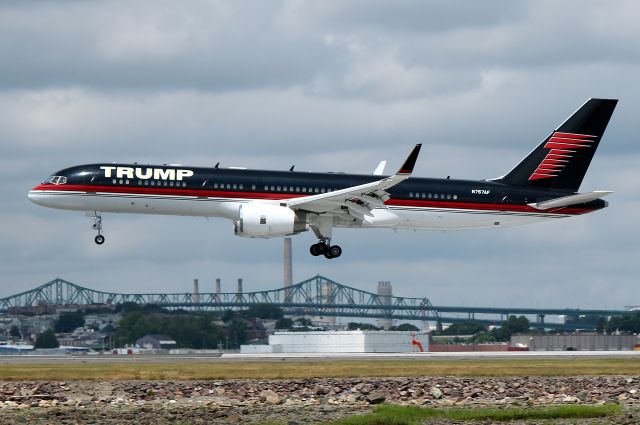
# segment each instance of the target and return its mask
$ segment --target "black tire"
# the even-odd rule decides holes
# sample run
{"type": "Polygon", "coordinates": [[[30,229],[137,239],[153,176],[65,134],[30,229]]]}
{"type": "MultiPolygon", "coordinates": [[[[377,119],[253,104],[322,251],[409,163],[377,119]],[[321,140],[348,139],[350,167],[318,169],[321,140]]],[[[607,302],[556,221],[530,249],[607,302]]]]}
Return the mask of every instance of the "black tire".
{"type": "Polygon", "coordinates": [[[337,258],[341,256],[342,252],[342,251],[341,247],[337,245],[332,245],[328,250],[328,251],[331,255],[331,258],[337,258]]]}
{"type": "Polygon", "coordinates": [[[97,235],[94,240],[96,244],[101,245],[105,242],[105,239],[103,235],[97,235]]]}
{"type": "Polygon", "coordinates": [[[322,255],[328,250],[327,246],[324,243],[321,242],[314,244],[310,247],[310,253],[314,256],[318,256],[322,255]]]}
{"type": "Polygon", "coordinates": [[[330,259],[335,258],[332,255],[330,250],[328,250],[324,252],[324,254],[325,258],[330,259]]]}

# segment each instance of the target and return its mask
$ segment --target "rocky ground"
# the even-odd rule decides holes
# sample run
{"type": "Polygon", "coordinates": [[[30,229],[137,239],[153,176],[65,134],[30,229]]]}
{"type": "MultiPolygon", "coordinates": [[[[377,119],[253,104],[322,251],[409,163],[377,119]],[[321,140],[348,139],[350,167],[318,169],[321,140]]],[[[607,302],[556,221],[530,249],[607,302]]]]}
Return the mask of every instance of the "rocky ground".
{"type": "MultiPolygon", "coordinates": [[[[383,402],[398,404],[440,407],[489,406],[534,406],[538,405],[620,403],[624,406],[623,413],[605,423],[640,424],[640,377],[608,376],[604,377],[580,377],[476,378],[440,377],[275,380],[186,381],[182,382],[150,381],[113,381],[101,382],[83,381],[61,382],[0,382],[0,423],[16,423],[41,424],[64,423],[122,424],[134,421],[140,424],[260,423],[309,424],[370,412],[375,404],[383,402]]],[[[602,419],[578,422],[581,423],[603,423],[602,419]]],[[[433,423],[452,423],[441,420],[433,423]]]]}

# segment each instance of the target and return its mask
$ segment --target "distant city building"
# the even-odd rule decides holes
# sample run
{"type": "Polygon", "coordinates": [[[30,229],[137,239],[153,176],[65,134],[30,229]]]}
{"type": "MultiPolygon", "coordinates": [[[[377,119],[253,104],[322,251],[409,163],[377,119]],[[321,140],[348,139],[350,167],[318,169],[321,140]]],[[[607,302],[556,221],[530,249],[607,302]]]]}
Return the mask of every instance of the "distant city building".
{"type": "MultiPolygon", "coordinates": [[[[387,281],[379,281],[377,288],[377,293],[380,299],[381,304],[386,305],[391,305],[393,296],[392,291],[392,287],[391,282],[387,281]]],[[[390,329],[393,325],[393,319],[378,319],[376,322],[378,327],[384,329],[390,329]]]]}
{"type": "Polygon", "coordinates": [[[135,347],[150,349],[172,349],[177,347],[177,342],[168,336],[160,334],[154,334],[150,335],[147,335],[135,341],[135,347]]]}

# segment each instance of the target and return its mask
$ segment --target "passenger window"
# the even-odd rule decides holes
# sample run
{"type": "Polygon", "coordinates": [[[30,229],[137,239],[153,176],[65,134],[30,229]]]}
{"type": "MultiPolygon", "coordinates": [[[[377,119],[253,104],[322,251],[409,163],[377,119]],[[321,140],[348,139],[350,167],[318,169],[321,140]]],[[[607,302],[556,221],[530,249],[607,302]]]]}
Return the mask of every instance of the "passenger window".
{"type": "Polygon", "coordinates": [[[168,183],[170,184],[169,185],[172,187],[174,186],[174,182],[172,181],[168,183]]]}
{"type": "Polygon", "coordinates": [[[112,181],[112,184],[116,184],[117,182],[116,178],[115,180],[114,178],[112,181]]]}
{"type": "Polygon", "coordinates": [[[233,186],[232,186],[234,190],[237,189],[237,184],[233,184],[233,186]]]}
{"type": "Polygon", "coordinates": [[[410,192],[409,195],[409,197],[413,197],[413,192],[410,192]]]}
{"type": "Polygon", "coordinates": [[[457,200],[457,195],[453,195],[453,199],[456,200],[457,200]]]}
{"type": "Polygon", "coordinates": [[[231,189],[231,184],[227,184],[226,187],[227,189],[231,189]]]}
{"type": "Polygon", "coordinates": [[[451,199],[451,194],[447,194],[447,199],[451,199]]]}
{"type": "Polygon", "coordinates": [[[300,188],[298,187],[296,187],[295,190],[295,192],[300,192],[300,188]]]}
{"type": "Polygon", "coordinates": [[[256,190],[256,185],[252,185],[251,188],[251,190],[256,190]]]}
{"type": "Polygon", "coordinates": [[[240,184],[239,186],[239,190],[240,188],[242,191],[243,187],[243,184],[240,184]]]}
{"type": "Polygon", "coordinates": [[[271,191],[275,191],[275,186],[271,186],[271,191]]]}
{"type": "Polygon", "coordinates": [[[281,186],[277,186],[276,189],[277,191],[281,191],[281,186]]]}
{"type": "Polygon", "coordinates": [[[218,184],[216,183],[214,183],[213,186],[214,189],[217,189],[218,188],[218,184]]]}

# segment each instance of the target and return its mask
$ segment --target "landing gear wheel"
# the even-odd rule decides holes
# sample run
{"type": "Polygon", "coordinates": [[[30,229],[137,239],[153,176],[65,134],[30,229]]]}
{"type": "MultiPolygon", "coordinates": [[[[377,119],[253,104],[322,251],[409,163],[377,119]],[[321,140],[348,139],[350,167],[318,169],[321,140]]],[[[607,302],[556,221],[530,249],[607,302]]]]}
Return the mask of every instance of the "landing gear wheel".
{"type": "Polygon", "coordinates": [[[94,239],[95,243],[99,245],[102,245],[105,241],[105,237],[101,234],[102,228],[102,218],[97,211],[93,214],[94,223],[92,226],[93,229],[97,231],[97,235],[94,239]]]}
{"type": "Polygon", "coordinates": [[[327,246],[322,242],[320,242],[315,244],[311,245],[310,250],[311,255],[316,256],[323,255],[327,250],[327,246]]]}
{"type": "Polygon", "coordinates": [[[334,246],[330,246],[324,254],[326,258],[331,259],[340,257],[342,253],[342,251],[341,247],[337,245],[332,245],[334,246]]]}

